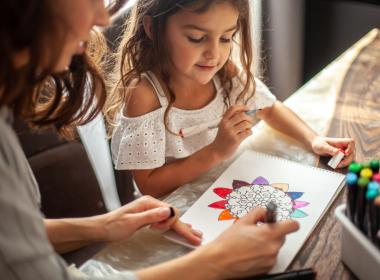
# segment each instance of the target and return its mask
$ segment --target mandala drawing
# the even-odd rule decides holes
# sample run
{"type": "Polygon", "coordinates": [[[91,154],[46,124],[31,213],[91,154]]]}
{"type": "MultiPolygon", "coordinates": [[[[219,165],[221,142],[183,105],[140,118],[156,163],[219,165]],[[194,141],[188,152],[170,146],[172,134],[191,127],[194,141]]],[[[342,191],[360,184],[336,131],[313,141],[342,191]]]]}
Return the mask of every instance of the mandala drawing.
{"type": "Polygon", "coordinates": [[[285,183],[274,183],[270,184],[264,177],[258,177],[251,183],[237,180],[233,180],[232,188],[225,188],[218,187],[213,189],[214,193],[224,199],[208,205],[209,207],[217,209],[223,209],[218,218],[219,221],[235,219],[235,220],[240,218],[246,214],[252,209],[258,207],[266,207],[271,200],[277,204],[276,216],[278,221],[293,218],[303,218],[307,216],[305,212],[299,209],[305,207],[310,204],[308,202],[297,200],[305,193],[301,192],[292,192],[288,191],[289,185],[285,183]]]}

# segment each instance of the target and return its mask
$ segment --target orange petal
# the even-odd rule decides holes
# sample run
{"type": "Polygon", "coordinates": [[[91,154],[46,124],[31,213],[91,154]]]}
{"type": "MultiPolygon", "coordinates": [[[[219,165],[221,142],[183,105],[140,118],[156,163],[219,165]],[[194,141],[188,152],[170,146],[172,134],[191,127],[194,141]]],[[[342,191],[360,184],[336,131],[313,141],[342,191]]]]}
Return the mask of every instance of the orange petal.
{"type": "Polygon", "coordinates": [[[218,219],[220,221],[224,220],[228,220],[235,219],[236,217],[231,215],[231,213],[229,209],[225,209],[227,210],[222,211],[219,216],[218,219]]]}
{"type": "Polygon", "coordinates": [[[287,192],[289,188],[289,185],[285,183],[272,183],[271,186],[278,189],[283,190],[285,192],[287,192]]]}

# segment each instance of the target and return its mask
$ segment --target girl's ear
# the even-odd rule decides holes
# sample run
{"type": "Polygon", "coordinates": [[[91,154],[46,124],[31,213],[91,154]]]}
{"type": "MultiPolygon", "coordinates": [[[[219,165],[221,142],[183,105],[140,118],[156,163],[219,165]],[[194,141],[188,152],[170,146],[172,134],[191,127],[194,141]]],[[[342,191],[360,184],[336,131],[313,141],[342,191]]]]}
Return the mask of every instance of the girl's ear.
{"type": "Polygon", "coordinates": [[[153,36],[152,35],[152,17],[150,16],[144,16],[143,19],[143,24],[144,30],[148,38],[152,40],[153,36]]]}

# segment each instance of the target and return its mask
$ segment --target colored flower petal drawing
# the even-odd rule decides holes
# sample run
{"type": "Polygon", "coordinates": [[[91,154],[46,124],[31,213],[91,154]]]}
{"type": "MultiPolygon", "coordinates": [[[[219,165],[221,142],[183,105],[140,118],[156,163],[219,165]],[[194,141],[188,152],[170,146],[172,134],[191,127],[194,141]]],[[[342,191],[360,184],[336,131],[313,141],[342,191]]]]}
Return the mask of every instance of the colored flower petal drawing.
{"type": "Polygon", "coordinates": [[[213,189],[214,193],[223,199],[210,204],[207,207],[224,210],[219,214],[218,221],[233,220],[237,220],[246,214],[252,209],[258,207],[265,207],[270,201],[274,201],[277,206],[276,215],[278,220],[285,220],[291,218],[303,218],[309,216],[305,212],[299,209],[309,205],[309,202],[297,200],[299,198],[305,193],[301,192],[289,192],[289,185],[285,183],[271,183],[265,178],[261,176],[255,179],[250,183],[239,180],[233,180],[232,187],[218,187],[213,189]]]}

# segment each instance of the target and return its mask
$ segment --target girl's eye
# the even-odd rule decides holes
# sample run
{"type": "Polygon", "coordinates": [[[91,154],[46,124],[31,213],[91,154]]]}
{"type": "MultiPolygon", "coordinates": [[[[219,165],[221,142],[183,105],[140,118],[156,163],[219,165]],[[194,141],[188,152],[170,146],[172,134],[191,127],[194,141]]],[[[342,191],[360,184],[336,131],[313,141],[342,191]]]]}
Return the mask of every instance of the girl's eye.
{"type": "Polygon", "coordinates": [[[203,41],[204,39],[204,37],[198,38],[194,38],[189,36],[187,37],[190,42],[195,43],[199,43],[203,41]]]}
{"type": "Polygon", "coordinates": [[[231,39],[229,38],[220,38],[220,42],[223,43],[230,43],[231,41],[231,39]]]}

